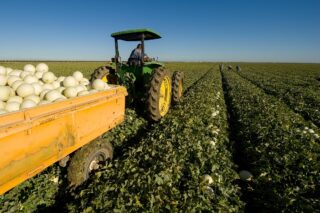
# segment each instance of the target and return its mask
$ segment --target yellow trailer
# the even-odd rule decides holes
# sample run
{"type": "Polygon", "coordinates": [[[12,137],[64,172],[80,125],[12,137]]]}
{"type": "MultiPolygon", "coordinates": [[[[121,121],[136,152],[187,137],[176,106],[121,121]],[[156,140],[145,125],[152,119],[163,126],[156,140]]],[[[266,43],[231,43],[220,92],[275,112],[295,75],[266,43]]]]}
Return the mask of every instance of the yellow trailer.
{"type": "Polygon", "coordinates": [[[91,146],[90,142],[97,138],[123,121],[125,114],[125,97],[127,93],[126,89],[121,86],[113,86],[108,90],[70,99],[36,107],[11,113],[4,114],[0,116],[0,195],[11,189],[27,179],[32,177],[51,165],[59,161],[61,165],[65,166],[70,154],[72,154],[69,164],[71,168],[68,172],[68,176],[77,184],[86,179],[90,171],[96,167],[98,162],[112,157],[112,146],[107,142],[95,147],[91,146]]]}

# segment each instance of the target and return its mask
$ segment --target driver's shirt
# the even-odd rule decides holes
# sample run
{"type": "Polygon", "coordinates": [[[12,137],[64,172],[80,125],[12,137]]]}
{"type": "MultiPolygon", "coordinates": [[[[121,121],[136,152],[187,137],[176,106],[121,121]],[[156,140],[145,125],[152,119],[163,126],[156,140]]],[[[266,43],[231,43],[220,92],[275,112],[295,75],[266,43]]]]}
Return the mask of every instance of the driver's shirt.
{"type": "Polygon", "coordinates": [[[136,60],[140,60],[138,61],[142,60],[142,51],[139,49],[135,48],[131,53],[129,59],[130,61],[130,59],[133,60],[131,59],[136,60]]]}

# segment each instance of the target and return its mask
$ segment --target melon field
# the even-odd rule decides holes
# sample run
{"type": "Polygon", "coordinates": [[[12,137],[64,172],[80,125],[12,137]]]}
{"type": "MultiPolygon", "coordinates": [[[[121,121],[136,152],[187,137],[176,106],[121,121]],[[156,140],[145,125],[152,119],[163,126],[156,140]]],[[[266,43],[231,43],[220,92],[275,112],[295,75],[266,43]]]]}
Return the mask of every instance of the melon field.
{"type": "MultiPolygon", "coordinates": [[[[123,123],[102,136],[103,140],[110,142],[114,148],[113,160],[108,161],[84,183],[76,188],[69,187],[66,177],[67,169],[54,165],[39,174],[0,196],[0,212],[227,212],[316,212],[320,210],[320,64],[304,64],[240,63],[241,71],[227,70],[220,71],[218,63],[208,63],[170,62],[165,64],[170,71],[179,70],[185,72],[184,93],[183,101],[178,105],[173,106],[167,115],[159,123],[150,123],[133,109],[126,109],[126,118],[123,123]]],[[[69,75],[78,69],[88,78],[94,69],[106,62],[46,62],[56,75],[69,75]]],[[[0,66],[22,69],[27,62],[0,62],[0,66]]],[[[234,67],[238,64],[230,63],[234,67]]]]}

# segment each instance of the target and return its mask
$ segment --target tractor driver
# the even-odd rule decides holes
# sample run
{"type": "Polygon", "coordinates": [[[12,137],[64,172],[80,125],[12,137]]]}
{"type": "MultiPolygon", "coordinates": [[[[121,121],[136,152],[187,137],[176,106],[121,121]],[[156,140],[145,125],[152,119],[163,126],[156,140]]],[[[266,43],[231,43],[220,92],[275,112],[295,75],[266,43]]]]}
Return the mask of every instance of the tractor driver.
{"type": "Polygon", "coordinates": [[[142,51],[142,45],[140,44],[138,44],[136,48],[133,50],[132,51],[128,60],[128,64],[131,66],[140,66],[141,64],[142,58],[143,60],[142,51]]]}

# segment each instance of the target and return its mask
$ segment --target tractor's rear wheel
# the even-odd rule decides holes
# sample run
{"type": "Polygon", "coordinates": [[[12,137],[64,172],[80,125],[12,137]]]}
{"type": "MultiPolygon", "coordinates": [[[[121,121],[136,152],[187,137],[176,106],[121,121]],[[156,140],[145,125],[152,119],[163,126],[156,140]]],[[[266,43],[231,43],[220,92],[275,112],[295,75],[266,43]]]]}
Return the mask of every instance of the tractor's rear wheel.
{"type": "Polygon", "coordinates": [[[94,71],[91,75],[90,81],[91,83],[96,79],[100,79],[107,83],[114,84],[116,84],[116,78],[115,76],[108,67],[104,66],[101,66],[94,70],[94,71]]]}
{"type": "Polygon", "coordinates": [[[113,155],[113,151],[112,146],[109,142],[104,141],[100,140],[98,141],[94,141],[86,145],[79,150],[75,152],[70,161],[68,168],[68,172],[67,176],[71,186],[78,186],[89,178],[90,173],[99,168],[101,164],[108,159],[112,159],[113,155]]]}
{"type": "Polygon", "coordinates": [[[175,104],[180,102],[182,98],[183,94],[184,75],[184,73],[180,71],[175,71],[172,78],[172,102],[175,104]]]}
{"type": "Polygon", "coordinates": [[[171,99],[171,79],[167,72],[162,68],[158,68],[154,69],[153,75],[151,79],[150,86],[148,93],[147,106],[148,114],[149,118],[153,121],[159,121],[162,117],[166,115],[169,110],[171,99]]]}

